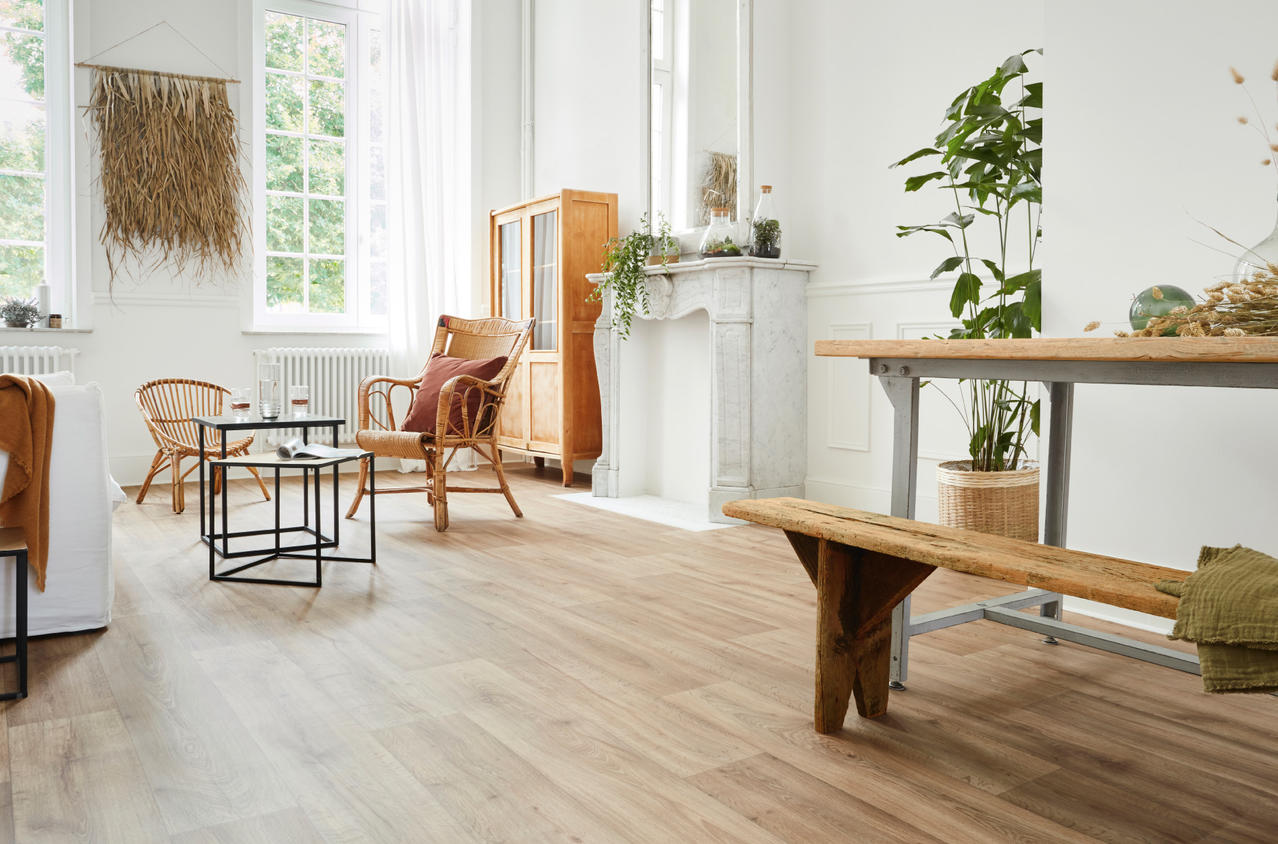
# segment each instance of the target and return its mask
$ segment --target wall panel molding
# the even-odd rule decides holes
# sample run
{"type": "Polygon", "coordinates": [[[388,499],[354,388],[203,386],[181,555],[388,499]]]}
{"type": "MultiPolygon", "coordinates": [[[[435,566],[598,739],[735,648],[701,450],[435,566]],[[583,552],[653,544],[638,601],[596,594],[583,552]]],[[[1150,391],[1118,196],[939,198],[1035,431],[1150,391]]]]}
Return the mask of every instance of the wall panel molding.
{"type": "MultiPolygon", "coordinates": [[[[828,358],[826,362],[826,445],[831,448],[860,452],[870,452],[872,390],[874,381],[864,360],[851,358],[846,359],[828,358]]],[[[873,325],[868,322],[831,323],[827,329],[827,336],[834,340],[873,339],[873,325]]]]}
{"type": "Polygon", "coordinates": [[[816,298],[855,295],[874,295],[931,292],[947,292],[953,289],[953,281],[946,279],[933,280],[908,278],[909,279],[886,279],[831,283],[822,283],[810,284],[806,289],[807,298],[816,298]]]}

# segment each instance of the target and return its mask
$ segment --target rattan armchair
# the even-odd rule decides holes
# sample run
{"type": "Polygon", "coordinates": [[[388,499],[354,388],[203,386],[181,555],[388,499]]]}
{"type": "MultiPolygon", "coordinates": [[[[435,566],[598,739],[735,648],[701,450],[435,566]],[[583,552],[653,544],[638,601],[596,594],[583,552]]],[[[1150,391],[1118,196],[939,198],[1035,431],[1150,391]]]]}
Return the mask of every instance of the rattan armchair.
{"type": "MultiPolygon", "coordinates": [[[[135,392],[135,400],[149,431],[157,446],[157,452],[136,499],[138,505],[143,502],[156,475],[166,467],[172,470],[172,506],[175,513],[182,513],[185,505],[183,483],[186,477],[198,467],[198,462],[181,473],[181,460],[190,457],[199,457],[198,435],[192,417],[221,415],[224,397],[230,392],[226,388],[207,382],[188,379],[156,379],[141,385],[135,392]]],[[[227,443],[227,457],[247,454],[254,437],[250,436],[227,443]]],[[[205,442],[205,458],[221,457],[221,432],[214,432],[205,442]]],[[[270,495],[256,469],[248,468],[257,481],[265,498],[270,501],[270,495]]],[[[214,469],[215,491],[220,491],[222,479],[220,470],[214,469]]]]}
{"type": "Polygon", "coordinates": [[[367,483],[368,461],[361,461],[358,490],[346,516],[352,519],[366,494],[425,492],[433,510],[436,530],[445,531],[449,525],[448,493],[503,493],[516,517],[523,517],[505,478],[497,443],[498,420],[509,382],[531,333],[534,320],[514,321],[500,318],[470,319],[440,316],[431,353],[474,360],[507,356],[505,366],[488,382],[469,375],[458,375],[445,383],[440,395],[434,432],[424,433],[398,430],[397,420],[406,416],[421,383],[425,368],[415,378],[399,379],[386,376],[371,376],[361,383],[358,396],[358,445],[378,456],[426,461],[428,482],[423,486],[369,489],[367,483]],[[498,480],[498,487],[447,486],[447,469],[459,449],[471,448],[490,462],[498,480]],[[408,398],[397,418],[393,400],[406,392],[408,398]],[[463,422],[459,427],[451,417],[456,403],[460,403],[463,422]],[[477,396],[478,411],[470,412],[477,396]]]}

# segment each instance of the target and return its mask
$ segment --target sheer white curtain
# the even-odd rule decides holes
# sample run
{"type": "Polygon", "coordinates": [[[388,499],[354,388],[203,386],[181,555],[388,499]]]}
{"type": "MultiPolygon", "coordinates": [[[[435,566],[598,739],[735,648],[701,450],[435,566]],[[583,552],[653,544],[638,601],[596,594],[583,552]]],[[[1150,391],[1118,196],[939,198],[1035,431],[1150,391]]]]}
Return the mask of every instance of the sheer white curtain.
{"type": "MultiPolygon", "coordinates": [[[[389,247],[388,334],[392,371],[403,377],[419,372],[427,360],[440,314],[471,316],[470,267],[470,138],[469,7],[466,0],[388,0],[386,25],[389,66],[388,93],[388,157],[387,166],[389,247]]],[[[404,461],[400,471],[425,470],[423,461],[404,461]]],[[[468,460],[453,463],[458,469],[474,462],[468,460]]]]}
{"type": "Polygon", "coordinates": [[[464,0],[388,0],[387,32],[389,49],[388,120],[389,340],[393,371],[413,375],[426,363],[439,314],[471,316],[470,251],[470,137],[469,10],[464,0]]]}

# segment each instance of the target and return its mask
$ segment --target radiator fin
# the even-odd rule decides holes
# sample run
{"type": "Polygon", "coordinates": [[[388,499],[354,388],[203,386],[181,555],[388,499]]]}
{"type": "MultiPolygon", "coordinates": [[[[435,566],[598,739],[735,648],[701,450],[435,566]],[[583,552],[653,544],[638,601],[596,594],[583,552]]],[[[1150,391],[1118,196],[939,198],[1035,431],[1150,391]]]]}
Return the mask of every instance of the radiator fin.
{"type": "MultiPolygon", "coordinates": [[[[255,366],[265,363],[281,364],[282,400],[287,407],[289,386],[307,384],[310,388],[310,412],[319,415],[341,416],[347,422],[339,430],[339,443],[353,445],[358,421],[357,399],[360,382],[368,376],[389,374],[389,350],[376,348],[290,347],[254,350],[255,366]]],[[[277,444],[297,434],[296,430],[261,431],[266,443],[277,444]]],[[[326,442],[326,433],[319,433],[316,438],[326,442]]],[[[255,375],[250,383],[257,384],[255,375]]]]}
{"type": "Polygon", "coordinates": [[[3,345],[0,349],[0,372],[26,375],[45,374],[63,370],[73,371],[73,361],[79,350],[59,346],[3,345]]]}

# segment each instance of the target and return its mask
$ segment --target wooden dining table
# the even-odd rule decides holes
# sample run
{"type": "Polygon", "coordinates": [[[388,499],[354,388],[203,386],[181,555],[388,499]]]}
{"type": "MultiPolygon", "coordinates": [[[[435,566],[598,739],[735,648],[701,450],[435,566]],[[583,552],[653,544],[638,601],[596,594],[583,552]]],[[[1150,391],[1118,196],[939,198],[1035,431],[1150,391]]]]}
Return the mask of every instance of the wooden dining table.
{"type": "MultiPolygon", "coordinates": [[[[891,516],[914,517],[917,482],[920,381],[939,379],[984,379],[1043,382],[1050,407],[1044,486],[1046,491],[1043,543],[1062,547],[1066,545],[1074,388],[1075,384],[1109,384],[1278,389],[1278,337],[1158,337],[1154,338],[1046,338],[975,340],[822,340],[815,343],[816,356],[864,358],[890,399],[894,413],[891,501],[891,516]]],[[[893,611],[891,669],[892,688],[903,689],[908,669],[908,649],[911,636],[976,620],[991,620],[1042,633],[1046,642],[1069,641],[1199,674],[1198,660],[1190,654],[1062,622],[1060,594],[1033,589],[912,618],[907,597],[893,611]],[[1038,617],[1016,610],[1038,606],[1038,617]]]]}

